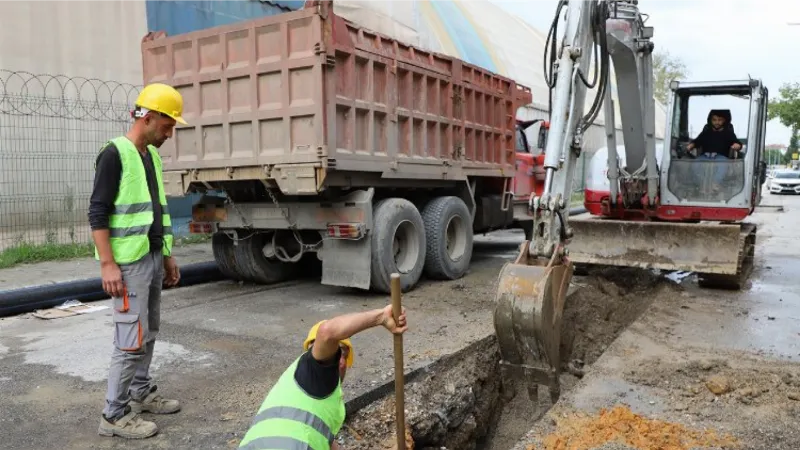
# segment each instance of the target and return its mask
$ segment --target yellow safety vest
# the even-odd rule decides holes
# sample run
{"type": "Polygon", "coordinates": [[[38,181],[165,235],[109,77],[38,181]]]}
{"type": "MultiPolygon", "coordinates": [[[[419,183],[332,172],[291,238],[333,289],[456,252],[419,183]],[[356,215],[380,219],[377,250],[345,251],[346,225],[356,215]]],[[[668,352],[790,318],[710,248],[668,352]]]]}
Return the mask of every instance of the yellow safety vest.
{"type": "MultiPolygon", "coordinates": [[[[122,168],[119,190],[114,201],[114,210],[109,219],[111,249],[116,264],[127,264],[137,261],[150,252],[148,233],[154,220],[153,213],[152,200],[148,187],[145,169],[137,148],[127,137],[122,136],[111,140],[119,152],[122,168]]],[[[171,255],[173,240],[172,228],[162,178],[162,161],[155,147],[148,146],[154,166],[158,186],[159,200],[162,207],[162,220],[164,231],[163,255],[171,255]]],[[[99,254],[95,246],[95,256],[99,261],[99,254]]]]}

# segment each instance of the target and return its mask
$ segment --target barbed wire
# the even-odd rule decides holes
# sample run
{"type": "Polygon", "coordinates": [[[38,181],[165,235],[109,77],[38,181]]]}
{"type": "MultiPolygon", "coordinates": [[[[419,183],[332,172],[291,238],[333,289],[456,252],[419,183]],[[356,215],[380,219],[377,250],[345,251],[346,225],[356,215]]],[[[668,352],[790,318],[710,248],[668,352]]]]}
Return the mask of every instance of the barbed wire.
{"type": "Polygon", "coordinates": [[[130,121],[129,113],[142,86],[94,78],[74,77],[63,75],[37,74],[25,71],[13,71],[0,69],[0,114],[34,116],[83,120],[114,121],[130,121]]]}

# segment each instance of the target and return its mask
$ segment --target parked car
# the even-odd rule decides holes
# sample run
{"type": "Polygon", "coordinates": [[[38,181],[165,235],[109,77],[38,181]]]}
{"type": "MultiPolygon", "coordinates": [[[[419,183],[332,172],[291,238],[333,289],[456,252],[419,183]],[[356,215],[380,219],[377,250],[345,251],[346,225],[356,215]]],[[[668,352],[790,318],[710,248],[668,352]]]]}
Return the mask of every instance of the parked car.
{"type": "Polygon", "coordinates": [[[769,182],[769,190],[771,194],[800,194],[800,171],[796,170],[781,170],[774,173],[769,182]]]}

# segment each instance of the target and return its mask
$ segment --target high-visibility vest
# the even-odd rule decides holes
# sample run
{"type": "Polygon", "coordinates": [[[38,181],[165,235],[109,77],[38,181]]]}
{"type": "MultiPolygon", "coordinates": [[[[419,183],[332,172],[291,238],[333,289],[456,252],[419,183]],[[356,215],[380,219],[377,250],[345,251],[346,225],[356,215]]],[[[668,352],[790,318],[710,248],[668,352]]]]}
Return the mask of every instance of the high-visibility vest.
{"type": "MultiPolygon", "coordinates": [[[[154,219],[152,200],[148,186],[144,165],[138,150],[127,137],[121,136],[110,141],[117,148],[121,162],[122,170],[118,193],[114,201],[114,210],[109,217],[110,245],[114,259],[117,264],[128,264],[139,260],[151,251],[148,234],[154,219]]],[[[162,177],[162,161],[155,147],[147,146],[153,162],[158,187],[159,199],[162,209],[162,220],[164,231],[163,256],[171,255],[173,240],[171,220],[168,210],[162,177]]],[[[99,260],[99,254],[95,246],[95,258],[99,260]]]]}
{"type": "Polygon", "coordinates": [[[239,450],[262,450],[271,449],[294,450],[329,450],[334,438],[341,428],[345,418],[345,408],[340,381],[334,392],[325,399],[316,399],[305,392],[297,383],[294,377],[299,358],[290,365],[270,391],[257,413],[249,429],[240,443],[239,450]]]}

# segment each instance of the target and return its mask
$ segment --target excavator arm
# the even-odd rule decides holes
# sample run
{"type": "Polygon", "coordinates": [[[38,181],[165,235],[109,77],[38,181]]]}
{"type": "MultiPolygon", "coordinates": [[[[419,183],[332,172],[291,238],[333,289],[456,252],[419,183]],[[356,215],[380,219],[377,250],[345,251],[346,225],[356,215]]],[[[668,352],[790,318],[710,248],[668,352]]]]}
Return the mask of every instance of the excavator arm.
{"type": "MultiPolygon", "coordinates": [[[[651,202],[655,200],[658,184],[654,135],[654,103],[652,93],[652,28],[645,27],[636,1],[562,0],[559,4],[550,32],[545,59],[545,77],[550,90],[550,128],[545,149],[545,182],[541,196],[531,195],[529,206],[534,218],[532,238],[521,245],[519,254],[514,262],[506,264],[499,274],[494,324],[501,355],[501,370],[504,380],[525,379],[530,395],[536,399],[539,384],[549,386],[552,400],[556,401],[559,395],[561,317],[573,270],[569,257],[569,240],[572,236],[568,214],[576,164],[582,151],[584,134],[604,107],[609,145],[609,174],[613,187],[621,177],[622,198],[640,198],[644,193],[651,202]],[[615,140],[614,107],[611,98],[610,75],[613,60],[621,107],[627,163],[626,168],[618,168],[615,140]],[[558,25],[565,11],[566,29],[558,47],[558,25]],[[587,92],[595,89],[595,97],[586,111],[587,92]]],[[[514,395],[514,383],[504,383],[508,395],[514,395]]]]}

